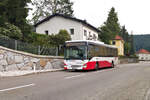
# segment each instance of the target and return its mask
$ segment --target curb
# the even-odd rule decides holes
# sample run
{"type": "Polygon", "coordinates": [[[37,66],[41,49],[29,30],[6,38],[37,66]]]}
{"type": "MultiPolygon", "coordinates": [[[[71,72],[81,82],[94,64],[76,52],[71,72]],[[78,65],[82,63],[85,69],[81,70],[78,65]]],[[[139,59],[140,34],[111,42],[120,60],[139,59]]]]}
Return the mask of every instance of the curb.
{"type": "Polygon", "coordinates": [[[65,69],[62,68],[60,69],[56,69],[48,70],[44,70],[30,71],[14,71],[4,72],[0,72],[0,78],[8,77],[12,77],[23,76],[29,75],[36,74],[44,73],[51,72],[63,71],[65,69]],[[8,75],[8,73],[9,73],[9,74],[8,75]],[[13,74],[10,74],[11,73],[13,74]],[[17,73],[19,74],[16,74],[17,73]]]}

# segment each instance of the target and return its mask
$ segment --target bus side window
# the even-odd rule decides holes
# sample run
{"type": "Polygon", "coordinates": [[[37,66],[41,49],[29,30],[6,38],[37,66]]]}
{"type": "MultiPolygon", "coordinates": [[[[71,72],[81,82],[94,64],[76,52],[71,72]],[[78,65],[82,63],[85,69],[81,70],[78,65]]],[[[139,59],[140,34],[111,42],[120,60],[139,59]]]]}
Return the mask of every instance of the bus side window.
{"type": "Polygon", "coordinates": [[[97,47],[99,48],[98,55],[98,57],[102,57],[103,55],[102,50],[103,52],[102,47],[102,46],[97,47]]]}
{"type": "Polygon", "coordinates": [[[108,56],[107,55],[107,49],[108,48],[104,47],[104,57],[108,56]]]}
{"type": "Polygon", "coordinates": [[[99,53],[100,51],[98,46],[95,46],[95,51],[94,49],[95,53],[94,55],[97,57],[101,54],[99,53]]]}
{"type": "Polygon", "coordinates": [[[117,52],[115,53],[117,58],[118,54],[118,49],[114,50],[117,52]]]}
{"type": "Polygon", "coordinates": [[[110,56],[113,57],[114,56],[113,53],[113,48],[110,48],[110,56]]]}
{"type": "Polygon", "coordinates": [[[101,54],[102,52],[102,57],[106,56],[105,55],[105,48],[103,47],[101,47],[102,51],[101,54]]]}
{"type": "Polygon", "coordinates": [[[90,58],[94,57],[94,45],[89,45],[88,48],[88,59],[92,59],[90,58]]]}
{"type": "Polygon", "coordinates": [[[117,57],[118,53],[117,54],[117,49],[115,47],[113,50],[113,56],[116,57],[117,57]]]}
{"type": "Polygon", "coordinates": [[[116,54],[116,49],[113,48],[113,53],[112,51],[114,58],[116,54]]]}

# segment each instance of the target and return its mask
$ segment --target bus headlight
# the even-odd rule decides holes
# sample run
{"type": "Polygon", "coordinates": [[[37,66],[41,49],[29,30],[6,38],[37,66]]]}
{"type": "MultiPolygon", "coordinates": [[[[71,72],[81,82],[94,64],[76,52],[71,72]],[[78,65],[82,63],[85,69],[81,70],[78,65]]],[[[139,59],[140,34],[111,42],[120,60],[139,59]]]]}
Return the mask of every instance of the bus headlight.
{"type": "Polygon", "coordinates": [[[83,68],[86,68],[87,66],[87,64],[85,64],[84,63],[83,68]]]}
{"type": "Polygon", "coordinates": [[[67,66],[64,62],[64,67],[68,68],[67,67],[67,66]]]}
{"type": "Polygon", "coordinates": [[[66,67],[68,66],[63,66],[66,67]]]}

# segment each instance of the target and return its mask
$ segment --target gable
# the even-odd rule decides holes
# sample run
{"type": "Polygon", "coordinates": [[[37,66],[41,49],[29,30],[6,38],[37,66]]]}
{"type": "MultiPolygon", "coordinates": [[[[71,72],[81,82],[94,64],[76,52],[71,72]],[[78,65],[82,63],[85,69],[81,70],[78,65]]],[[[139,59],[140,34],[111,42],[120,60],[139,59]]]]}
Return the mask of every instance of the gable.
{"type": "Polygon", "coordinates": [[[65,19],[74,21],[75,22],[81,23],[86,26],[87,26],[93,30],[97,32],[100,32],[100,30],[99,30],[95,27],[83,20],[78,19],[74,17],[65,16],[60,14],[56,14],[52,15],[42,20],[33,26],[37,27],[41,25],[41,24],[46,22],[50,20],[55,17],[61,17],[65,19]]]}

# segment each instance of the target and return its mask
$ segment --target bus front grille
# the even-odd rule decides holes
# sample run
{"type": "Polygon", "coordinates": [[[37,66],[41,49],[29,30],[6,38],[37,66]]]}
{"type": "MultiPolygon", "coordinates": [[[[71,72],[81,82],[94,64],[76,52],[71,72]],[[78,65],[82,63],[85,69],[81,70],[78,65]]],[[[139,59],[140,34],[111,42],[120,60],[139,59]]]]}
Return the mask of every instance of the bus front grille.
{"type": "Polygon", "coordinates": [[[73,65],[70,67],[81,67],[81,65],[73,65]]]}

